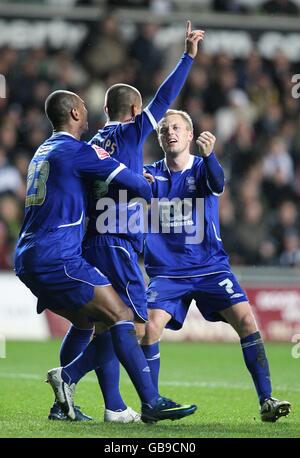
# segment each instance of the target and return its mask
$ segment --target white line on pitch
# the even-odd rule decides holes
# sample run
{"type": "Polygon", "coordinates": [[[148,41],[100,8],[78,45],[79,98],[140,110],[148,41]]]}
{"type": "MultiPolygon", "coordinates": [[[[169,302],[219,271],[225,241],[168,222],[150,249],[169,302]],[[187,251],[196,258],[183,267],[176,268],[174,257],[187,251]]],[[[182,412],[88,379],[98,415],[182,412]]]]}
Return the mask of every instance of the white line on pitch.
{"type": "MultiPolygon", "coordinates": [[[[193,382],[179,381],[159,381],[160,385],[165,386],[191,387],[200,388],[225,388],[238,389],[251,390],[252,388],[250,384],[235,384],[227,382],[217,381],[197,381],[193,382]]],[[[9,373],[11,372],[4,373],[0,373],[0,378],[7,379],[13,379],[33,380],[42,381],[46,377],[38,374],[24,373],[9,373]]],[[[273,390],[285,391],[300,392],[300,387],[290,387],[287,385],[275,385],[273,390]]],[[[89,376],[85,376],[81,382],[96,382],[96,378],[89,376]]],[[[130,380],[126,379],[123,381],[127,384],[131,384],[130,380]]]]}

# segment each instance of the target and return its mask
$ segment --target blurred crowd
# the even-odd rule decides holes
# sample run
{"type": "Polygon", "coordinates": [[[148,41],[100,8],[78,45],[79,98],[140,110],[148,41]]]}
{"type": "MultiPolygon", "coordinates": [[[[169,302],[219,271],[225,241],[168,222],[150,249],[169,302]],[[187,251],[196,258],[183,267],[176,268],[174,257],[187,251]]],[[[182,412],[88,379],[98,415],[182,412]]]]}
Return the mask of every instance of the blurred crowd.
{"type": "MultiPolygon", "coordinates": [[[[226,249],[230,254],[232,263],[238,265],[300,266],[300,120],[299,99],[292,97],[292,75],[300,72],[298,64],[291,64],[283,53],[278,51],[273,60],[263,60],[257,52],[252,52],[246,60],[235,60],[223,54],[212,55],[200,52],[184,88],[174,107],[186,110],[193,119],[196,138],[201,131],[210,130],[217,136],[216,153],[225,170],[227,186],[220,202],[221,235],[226,249]]],[[[144,106],[153,95],[166,74],[167,55],[155,43],[154,38],[159,28],[155,25],[140,25],[136,30],[136,35],[128,41],[114,18],[109,16],[92,26],[81,48],[74,54],[64,49],[55,51],[45,48],[17,51],[10,48],[0,49],[0,74],[6,75],[7,98],[0,98],[0,270],[11,269],[14,248],[22,220],[28,163],[40,143],[51,134],[50,126],[44,114],[44,100],[52,90],[63,88],[77,92],[86,100],[89,111],[89,137],[106,122],[102,109],[105,91],[112,83],[123,82],[136,86],[144,96],[144,106]]],[[[154,133],[147,141],[144,151],[145,163],[150,163],[163,157],[154,133]]]]}
{"type": "MultiPolygon", "coordinates": [[[[159,14],[163,14],[188,8],[192,11],[213,11],[221,13],[238,14],[265,14],[296,15],[300,13],[300,0],[206,0],[189,0],[188,5],[186,2],[178,0],[31,0],[31,4],[37,3],[52,6],[63,6],[67,7],[80,6],[103,6],[110,10],[113,8],[132,8],[137,9],[141,8],[149,10],[159,14]]],[[[27,3],[27,0],[5,0],[6,3],[27,3]]]]}

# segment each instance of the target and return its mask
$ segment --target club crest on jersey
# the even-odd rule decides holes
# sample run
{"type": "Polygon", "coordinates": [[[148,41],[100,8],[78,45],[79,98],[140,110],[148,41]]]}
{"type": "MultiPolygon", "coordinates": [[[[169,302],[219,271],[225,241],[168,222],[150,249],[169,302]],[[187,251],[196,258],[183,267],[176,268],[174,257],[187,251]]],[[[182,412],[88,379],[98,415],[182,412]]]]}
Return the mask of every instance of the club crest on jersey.
{"type": "Polygon", "coordinates": [[[158,295],[158,292],[154,290],[151,290],[149,294],[148,295],[147,300],[149,303],[153,303],[155,302],[158,295]]]}
{"type": "Polygon", "coordinates": [[[189,192],[192,192],[196,190],[195,178],[193,177],[187,177],[186,180],[186,184],[189,192]]]}
{"type": "Polygon", "coordinates": [[[92,147],[95,151],[99,159],[102,160],[108,157],[110,157],[110,155],[107,151],[95,144],[92,145],[92,147]]]}

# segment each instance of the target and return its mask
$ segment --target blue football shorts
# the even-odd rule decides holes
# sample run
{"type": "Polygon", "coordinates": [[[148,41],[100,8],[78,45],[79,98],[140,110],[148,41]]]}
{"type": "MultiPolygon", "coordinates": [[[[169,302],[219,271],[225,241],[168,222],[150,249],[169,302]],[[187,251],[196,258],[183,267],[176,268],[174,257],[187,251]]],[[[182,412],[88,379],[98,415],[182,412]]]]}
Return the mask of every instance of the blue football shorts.
{"type": "Polygon", "coordinates": [[[81,257],[78,257],[73,260],[64,261],[61,265],[55,266],[43,267],[42,271],[38,273],[22,273],[18,274],[20,279],[32,292],[38,298],[37,311],[39,314],[46,308],[53,311],[61,309],[74,310],[78,310],[92,299],[94,294],[94,287],[99,286],[107,286],[111,284],[104,274],[96,268],[92,266],[81,257]]]}
{"type": "Polygon", "coordinates": [[[104,273],[109,279],[113,287],[126,305],[132,309],[135,315],[135,319],[143,322],[148,320],[147,309],[147,304],[145,284],[144,278],[138,263],[138,254],[134,249],[130,241],[124,238],[112,235],[101,235],[88,239],[84,244],[83,251],[83,255],[88,262],[94,265],[104,273]]]}
{"type": "Polygon", "coordinates": [[[219,312],[240,302],[248,301],[247,295],[240,285],[232,272],[224,272],[194,277],[182,278],[177,278],[153,277],[150,281],[147,292],[148,309],[162,309],[169,313],[172,317],[166,327],[175,330],[179,330],[182,326],[185,320],[191,301],[194,299],[199,310],[205,319],[209,321],[225,321],[219,312]]]}

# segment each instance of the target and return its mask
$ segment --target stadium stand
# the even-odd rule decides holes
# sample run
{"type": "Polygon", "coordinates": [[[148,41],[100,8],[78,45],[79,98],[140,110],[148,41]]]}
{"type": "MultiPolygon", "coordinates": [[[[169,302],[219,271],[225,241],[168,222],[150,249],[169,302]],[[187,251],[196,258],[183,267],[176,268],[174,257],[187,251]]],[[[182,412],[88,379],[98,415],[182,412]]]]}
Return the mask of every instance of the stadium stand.
{"type": "MultiPolygon", "coordinates": [[[[222,50],[222,46],[216,47],[213,41],[218,39],[218,31],[210,28],[202,52],[176,105],[190,113],[196,128],[196,137],[203,129],[215,131],[217,139],[217,154],[226,171],[227,189],[221,200],[220,211],[223,239],[234,265],[300,266],[300,218],[299,209],[300,187],[300,125],[299,100],[291,96],[293,87],[292,76],[299,73],[299,60],[283,49],[274,49],[271,56],[253,41],[247,53],[236,50],[234,55],[222,50]]],[[[51,91],[57,88],[73,90],[81,94],[87,101],[90,112],[90,135],[106,122],[102,110],[104,93],[108,85],[122,81],[138,87],[146,98],[150,96],[175,61],[173,55],[178,57],[178,28],[160,22],[132,24],[121,21],[120,15],[105,14],[97,21],[86,21],[83,37],[76,36],[77,47],[59,45],[50,35],[43,45],[25,44],[17,41],[6,44],[4,37],[0,38],[0,73],[6,77],[6,98],[0,98],[0,270],[12,269],[12,255],[22,216],[27,165],[35,149],[51,131],[43,112],[44,99],[51,91]]],[[[203,2],[202,8],[220,10],[220,4],[241,4],[243,12],[261,9],[262,2],[203,2]]],[[[146,164],[159,159],[161,153],[154,135],[147,142],[144,153],[146,164]]],[[[157,1],[127,2],[129,14],[133,12],[133,4],[164,14],[157,1]]],[[[98,2],[79,1],[77,5],[86,9],[104,6],[118,10],[118,1],[98,2]]],[[[181,11],[180,2],[169,1],[169,11],[181,11]]],[[[57,1],[44,1],[45,6],[55,7],[57,1]]],[[[190,1],[185,3],[192,11],[197,2],[190,1]]],[[[75,1],[60,2],[69,8],[75,1]]]]}

